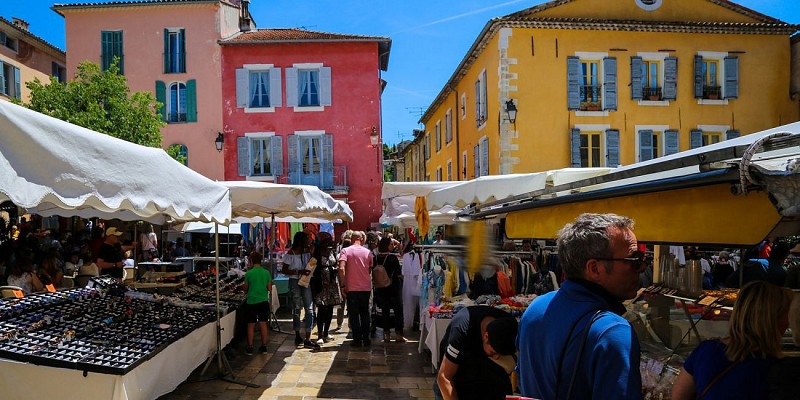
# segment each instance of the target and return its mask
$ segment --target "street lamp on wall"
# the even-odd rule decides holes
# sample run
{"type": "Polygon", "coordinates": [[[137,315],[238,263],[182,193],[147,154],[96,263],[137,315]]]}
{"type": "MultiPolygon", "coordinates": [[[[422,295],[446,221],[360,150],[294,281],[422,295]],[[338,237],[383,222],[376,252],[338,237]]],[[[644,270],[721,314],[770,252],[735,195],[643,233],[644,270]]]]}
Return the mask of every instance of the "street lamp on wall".
{"type": "Polygon", "coordinates": [[[512,124],[515,124],[517,115],[517,108],[513,100],[509,99],[508,101],[507,99],[505,106],[508,119],[512,124]]]}
{"type": "Polygon", "coordinates": [[[224,140],[224,135],[220,132],[218,132],[218,135],[214,142],[215,143],[215,147],[218,152],[221,152],[223,148],[224,140]]]}
{"type": "Polygon", "coordinates": [[[370,136],[370,141],[371,145],[373,148],[377,148],[379,144],[380,138],[380,137],[375,126],[371,126],[370,136]]]}

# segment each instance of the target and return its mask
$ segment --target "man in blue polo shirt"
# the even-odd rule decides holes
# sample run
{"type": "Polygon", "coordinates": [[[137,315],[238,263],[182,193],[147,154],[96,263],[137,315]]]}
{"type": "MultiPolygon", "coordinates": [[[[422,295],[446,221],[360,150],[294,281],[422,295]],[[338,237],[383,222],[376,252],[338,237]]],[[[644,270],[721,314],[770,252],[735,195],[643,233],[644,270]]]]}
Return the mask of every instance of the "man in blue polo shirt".
{"type": "Polygon", "coordinates": [[[620,316],[626,311],[621,301],[636,297],[639,286],[639,275],[646,265],[645,255],[638,250],[636,237],[632,231],[633,221],[628,218],[613,214],[582,214],[572,223],[568,224],[559,232],[558,245],[559,262],[567,278],[559,290],[537,297],[522,316],[517,342],[519,350],[518,369],[520,391],[524,396],[551,400],[578,399],[641,399],[641,377],[639,371],[640,350],[636,334],[628,322],[620,316]]]}

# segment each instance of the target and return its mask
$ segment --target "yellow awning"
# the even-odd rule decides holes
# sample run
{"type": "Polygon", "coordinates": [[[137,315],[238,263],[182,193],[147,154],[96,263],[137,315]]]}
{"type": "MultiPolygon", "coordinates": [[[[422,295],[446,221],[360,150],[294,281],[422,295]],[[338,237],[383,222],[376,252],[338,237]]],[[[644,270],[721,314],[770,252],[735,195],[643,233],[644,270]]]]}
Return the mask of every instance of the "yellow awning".
{"type": "Polygon", "coordinates": [[[634,231],[639,241],[659,243],[689,243],[753,245],[758,243],[772,231],[782,219],[765,192],[752,192],[745,195],[732,195],[729,183],[705,186],[631,195],[605,199],[585,201],[510,212],[506,216],[506,234],[512,238],[535,238],[539,239],[556,238],[558,230],[582,213],[615,213],[632,218],[636,222],[634,231]]]}

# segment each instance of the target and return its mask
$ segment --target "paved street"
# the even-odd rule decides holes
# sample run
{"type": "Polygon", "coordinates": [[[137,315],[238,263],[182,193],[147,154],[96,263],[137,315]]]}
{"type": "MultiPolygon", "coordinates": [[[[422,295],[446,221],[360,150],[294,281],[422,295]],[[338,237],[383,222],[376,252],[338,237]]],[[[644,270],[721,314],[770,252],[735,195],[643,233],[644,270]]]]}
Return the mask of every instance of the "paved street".
{"type": "MultiPolygon", "coordinates": [[[[429,362],[430,354],[417,354],[418,332],[409,332],[410,340],[405,343],[383,343],[380,329],[370,348],[351,348],[346,337],[347,322],[343,331],[334,333],[335,341],[323,345],[320,351],[294,348],[294,334],[271,332],[267,355],[256,353],[251,356],[244,355],[245,339],[235,340],[224,350],[238,380],[259,384],[260,388],[251,388],[217,379],[204,382],[191,382],[197,379],[201,367],[186,381],[173,392],[160,398],[163,400],[204,399],[237,399],[241,400],[260,399],[298,400],[321,399],[433,399],[432,383],[434,378],[429,362]]],[[[279,315],[283,330],[291,329],[291,316],[279,315]]],[[[217,362],[209,370],[213,372],[217,362]]],[[[256,344],[260,340],[256,333],[256,344]]]]}

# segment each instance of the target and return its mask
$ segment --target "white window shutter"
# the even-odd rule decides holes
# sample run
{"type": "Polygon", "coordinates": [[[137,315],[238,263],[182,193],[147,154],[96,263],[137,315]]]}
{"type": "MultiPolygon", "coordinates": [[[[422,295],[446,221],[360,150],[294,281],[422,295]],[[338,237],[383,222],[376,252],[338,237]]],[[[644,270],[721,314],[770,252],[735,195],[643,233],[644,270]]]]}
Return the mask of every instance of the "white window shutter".
{"type": "Polygon", "coordinates": [[[332,104],[331,79],[331,67],[321,67],[319,71],[320,83],[320,104],[323,106],[329,106],[332,104]]]}
{"type": "Polygon", "coordinates": [[[236,94],[237,108],[244,108],[248,107],[249,103],[249,80],[248,69],[240,68],[236,70],[236,94]]]}
{"type": "Polygon", "coordinates": [[[269,84],[270,93],[269,95],[270,103],[271,107],[282,107],[282,85],[281,68],[272,68],[269,71],[270,86],[269,84]]]}
{"type": "Polygon", "coordinates": [[[297,68],[286,68],[286,107],[296,107],[298,104],[298,85],[297,68]]]}

